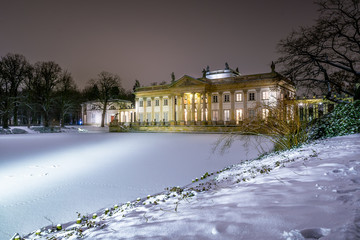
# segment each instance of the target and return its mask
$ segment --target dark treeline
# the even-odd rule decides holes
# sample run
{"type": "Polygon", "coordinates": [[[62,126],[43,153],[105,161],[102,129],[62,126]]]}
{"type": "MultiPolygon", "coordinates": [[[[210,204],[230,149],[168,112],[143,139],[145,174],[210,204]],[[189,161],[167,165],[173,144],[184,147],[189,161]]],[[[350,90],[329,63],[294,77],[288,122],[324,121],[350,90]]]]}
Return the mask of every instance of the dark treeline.
{"type": "MultiPolygon", "coordinates": [[[[56,63],[52,61],[29,63],[27,59],[22,55],[18,54],[9,53],[0,59],[0,123],[5,129],[12,125],[25,125],[29,126],[34,125],[40,125],[47,127],[56,125],[63,126],[66,124],[77,124],[81,116],[81,103],[94,100],[99,101],[103,99],[105,93],[107,100],[118,98],[133,101],[134,97],[133,92],[124,90],[121,86],[120,82],[120,78],[116,78],[117,84],[113,85],[109,91],[104,93],[100,79],[90,80],[84,90],[79,90],[72,76],[68,71],[64,70],[56,63]]],[[[99,76],[106,75],[111,73],[102,72],[99,76]]]]}

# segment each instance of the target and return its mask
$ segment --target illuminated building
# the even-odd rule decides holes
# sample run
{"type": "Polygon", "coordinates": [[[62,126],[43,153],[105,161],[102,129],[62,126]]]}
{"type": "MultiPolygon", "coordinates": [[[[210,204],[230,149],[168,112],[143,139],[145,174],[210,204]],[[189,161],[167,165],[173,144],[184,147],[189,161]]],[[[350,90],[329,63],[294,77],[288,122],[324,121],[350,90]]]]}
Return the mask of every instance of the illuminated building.
{"type": "MultiPolygon", "coordinates": [[[[134,120],[135,109],[133,107],[131,101],[123,100],[119,99],[115,99],[109,101],[106,112],[104,121],[105,125],[109,125],[109,123],[115,120],[121,123],[133,122],[134,120]]],[[[102,108],[102,104],[98,101],[90,101],[82,104],[81,105],[82,118],[83,124],[90,125],[101,125],[102,108]]]]}
{"type": "Polygon", "coordinates": [[[136,90],[135,95],[136,122],[138,126],[203,126],[207,125],[216,126],[235,126],[240,124],[245,118],[267,117],[268,113],[266,109],[258,108],[262,105],[275,105],[279,100],[288,99],[293,99],[295,96],[295,89],[293,83],[276,72],[273,64],[272,71],[268,73],[255,74],[249,75],[243,75],[229,68],[227,64],[224,70],[211,71],[207,70],[202,78],[195,78],[186,75],[175,81],[166,85],[160,85],[141,87],[136,90]]]}

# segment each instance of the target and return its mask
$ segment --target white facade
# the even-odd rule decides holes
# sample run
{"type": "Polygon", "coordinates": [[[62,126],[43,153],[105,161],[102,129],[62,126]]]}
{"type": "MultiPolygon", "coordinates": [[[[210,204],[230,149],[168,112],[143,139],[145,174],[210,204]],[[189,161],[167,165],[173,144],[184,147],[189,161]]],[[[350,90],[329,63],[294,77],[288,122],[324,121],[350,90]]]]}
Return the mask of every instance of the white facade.
{"type": "MultiPolygon", "coordinates": [[[[135,122],[135,109],[133,109],[131,102],[126,100],[111,100],[107,108],[104,121],[105,125],[109,125],[113,121],[117,121],[122,123],[135,122]]],[[[90,125],[101,125],[102,113],[103,112],[102,108],[102,104],[98,101],[92,101],[81,104],[82,108],[82,116],[83,124],[90,125]]]]}

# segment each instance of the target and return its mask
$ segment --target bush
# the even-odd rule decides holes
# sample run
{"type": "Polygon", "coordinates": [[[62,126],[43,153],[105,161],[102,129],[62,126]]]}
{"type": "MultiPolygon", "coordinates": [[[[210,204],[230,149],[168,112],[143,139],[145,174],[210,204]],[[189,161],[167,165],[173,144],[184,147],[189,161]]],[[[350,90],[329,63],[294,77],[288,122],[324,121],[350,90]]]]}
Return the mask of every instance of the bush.
{"type": "Polygon", "coordinates": [[[310,130],[310,140],[322,139],[332,137],[345,135],[349,134],[360,133],[360,99],[352,103],[342,104],[338,104],[332,112],[317,120],[311,125],[310,130]]]}

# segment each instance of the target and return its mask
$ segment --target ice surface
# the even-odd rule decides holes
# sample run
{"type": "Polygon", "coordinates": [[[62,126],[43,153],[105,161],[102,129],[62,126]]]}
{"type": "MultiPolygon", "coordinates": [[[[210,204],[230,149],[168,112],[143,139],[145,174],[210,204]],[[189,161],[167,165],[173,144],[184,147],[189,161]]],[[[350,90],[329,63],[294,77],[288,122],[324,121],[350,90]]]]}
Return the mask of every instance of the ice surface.
{"type": "Polygon", "coordinates": [[[110,207],[117,203],[122,203],[162,191],[165,187],[186,185],[193,179],[207,172],[215,171],[244,160],[256,157],[259,153],[250,145],[245,149],[240,142],[235,142],[228,154],[220,155],[211,153],[212,147],[220,135],[214,134],[162,134],[140,133],[100,133],[94,129],[89,130],[96,133],[81,133],[0,135],[0,239],[9,239],[16,232],[23,234],[30,232],[46,225],[66,222],[77,218],[76,212],[87,213],[92,213],[103,207],[110,207]]]}
{"type": "Polygon", "coordinates": [[[130,203],[121,205],[115,210],[111,209],[111,215],[98,212],[98,216],[93,222],[97,226],[89,229],[84,225],[73,223],[65,223],[66,231],[55,232],[48,235],[42,230],[42,240],[52,236],[59,239],[77,239],[80,229],[85,239],[280,239],[293,240],[316,239],[328,240],[333,239],[359,239],[360,233],[360,173],[360,134],[356,134],[320,141],[295,150],[291,150],[280,154],[272,154],[258,161],[248,161],[217,174],[211,175],[182,189],[177,188],[144,198],[139,201],[135,200],[130,203]]]}

